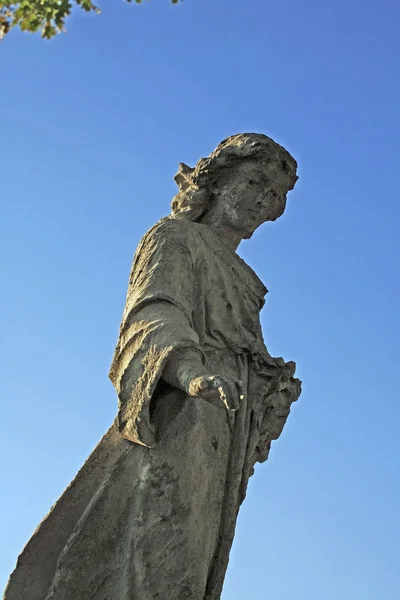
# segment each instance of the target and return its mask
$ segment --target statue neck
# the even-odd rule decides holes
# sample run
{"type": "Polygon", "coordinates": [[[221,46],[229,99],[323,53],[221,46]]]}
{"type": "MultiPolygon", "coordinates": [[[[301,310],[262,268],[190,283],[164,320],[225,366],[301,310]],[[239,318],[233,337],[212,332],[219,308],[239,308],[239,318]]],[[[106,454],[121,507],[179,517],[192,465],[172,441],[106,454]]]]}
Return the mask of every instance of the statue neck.
{"type": "Polygon", "coordinates": [[[222,242],[232,250],[236,252],[237,249],[245,234],[241,231],[236,231],[224,223],[223,216],[210,210],[202,217],[200,223],[208,226],[220,240],[222,242]]]}

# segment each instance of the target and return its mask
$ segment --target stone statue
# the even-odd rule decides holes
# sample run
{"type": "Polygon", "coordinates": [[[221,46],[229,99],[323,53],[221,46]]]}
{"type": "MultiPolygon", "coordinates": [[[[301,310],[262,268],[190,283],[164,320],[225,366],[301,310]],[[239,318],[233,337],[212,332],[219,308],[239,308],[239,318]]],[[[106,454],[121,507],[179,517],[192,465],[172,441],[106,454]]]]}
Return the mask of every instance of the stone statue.
{"type": "Polygon", "coordinates": [[[269,355],[263,340],[259,317],[267,290],[252,269],[235,253],[240,241],[249,238],[263,222],[275,220],[284,213],[287,193],[296,184],[296,162],[284,148],[262,134],[239,134],[224,140],[208,158],[201,159],[193,169],[182,163],[175,178],[180,190],[172,202],[172,211],[145,234],[134,257],[120,333],[110,373],[119,401],[118,417],[67,489],[43,520],[22,552],[5,591],[4,600],[219,600],[238,514],[254,465],[267,459],[271,441],[279,437],[293,402],[300,396],[300,381],[294,378],[295,364],[269,355]]]}

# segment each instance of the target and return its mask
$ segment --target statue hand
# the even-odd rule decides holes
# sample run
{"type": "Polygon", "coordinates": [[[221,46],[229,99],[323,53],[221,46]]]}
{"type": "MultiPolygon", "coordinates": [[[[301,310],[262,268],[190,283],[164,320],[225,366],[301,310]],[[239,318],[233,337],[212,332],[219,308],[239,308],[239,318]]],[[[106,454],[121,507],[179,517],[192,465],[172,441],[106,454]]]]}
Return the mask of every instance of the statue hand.
{"type": "Polygon", "coordinates": [[[189,396],[202,398],[211,402],[218,404],[222,402],[227,409],[233,411],[238,409],[240,404],[240,400],[244,398],[244,386],[242,382],[234,379],[209,373],[203,363],[199,352],[191,349],[180,349],[171,356],[163,372],[163,379],[172,386],[186,392],[189,396]]]}
{"type": "Polygon", "coordinates": [[[238,409],[240,405],[240,400],[244,399],[244,387],[242,382],[226,377],[216,375],[206,374],[194,378],[190,380],[186,390],[191,397],[198,397],[210,401],[222,401],[226,408],[233,411],[238,409]]]}

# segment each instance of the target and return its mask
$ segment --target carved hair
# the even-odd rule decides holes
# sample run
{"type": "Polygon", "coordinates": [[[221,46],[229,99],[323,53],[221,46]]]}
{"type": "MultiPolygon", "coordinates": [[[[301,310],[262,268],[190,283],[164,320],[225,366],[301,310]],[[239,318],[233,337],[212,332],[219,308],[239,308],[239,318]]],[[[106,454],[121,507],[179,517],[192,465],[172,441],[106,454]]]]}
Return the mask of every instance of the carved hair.
{"type": "Polygon", "coordinates": [[[233,169],[242,162],[247,160],[260,161],[260,166],[271,160],[281,161],[282,169],[288,182],[288,191],[293,188],[298,178],[296,174],[297,164],[293,157],[281,146],[263,134],[247,133],[233,135],[219,144],[215,151],[211,153],[209,157],[200,159],[194,169],[181,162],[175,180],[179,188],[179,193],[172,199],[172,217],[187,219],[191,221],[199,221],[201,217],[206,211],[211,199],[211,188],[228,170],[233,169]]]}

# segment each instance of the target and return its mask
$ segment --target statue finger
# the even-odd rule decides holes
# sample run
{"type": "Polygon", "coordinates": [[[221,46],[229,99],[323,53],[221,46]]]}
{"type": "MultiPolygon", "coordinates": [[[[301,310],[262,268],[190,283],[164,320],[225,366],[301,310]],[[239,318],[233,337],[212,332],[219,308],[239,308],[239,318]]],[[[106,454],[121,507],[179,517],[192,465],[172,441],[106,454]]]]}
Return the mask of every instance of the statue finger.
{"type": "Polygon", "coordinates": [[[219,387],[220,395],[221,399],[228,410],[232,410],[233,411],[239,409],[239,395],[238,390],[234,381],[224,381],[220,388],[219,387]]]}

